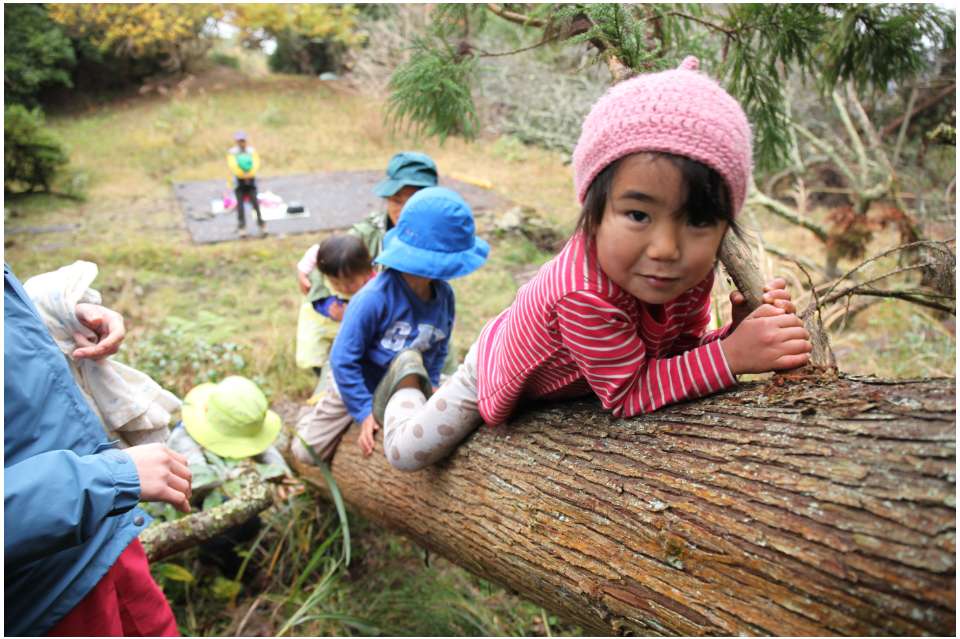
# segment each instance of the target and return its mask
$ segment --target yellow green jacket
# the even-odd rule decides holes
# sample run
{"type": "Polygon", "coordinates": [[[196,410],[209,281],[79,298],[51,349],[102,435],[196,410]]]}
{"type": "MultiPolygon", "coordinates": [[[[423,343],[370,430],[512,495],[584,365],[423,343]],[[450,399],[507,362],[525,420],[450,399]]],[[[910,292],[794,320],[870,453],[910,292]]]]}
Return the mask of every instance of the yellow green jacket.
{"type": "Polygon", "coordinates": [[[239,179],[253,179],[255,176],[260,166],[260,158],[253,146],[248,145],[242,150],[237,146],[232,147],[228,152],[226,157],[229,169],[234,176],[239,179]],[[244,171],[239,165],[237,161],[237,156],[244,152],[248,153],[251,157],[253,164],[249,171],[244,171]]]}

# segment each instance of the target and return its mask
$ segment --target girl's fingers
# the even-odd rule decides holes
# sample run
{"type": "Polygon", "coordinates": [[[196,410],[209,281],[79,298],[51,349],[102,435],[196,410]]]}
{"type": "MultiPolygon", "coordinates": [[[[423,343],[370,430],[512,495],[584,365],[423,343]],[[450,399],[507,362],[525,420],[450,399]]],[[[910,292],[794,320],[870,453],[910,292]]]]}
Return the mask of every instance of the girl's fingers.
{"type": "Polygon", "coordinates": [[[777,315],[770,320],[779,328],[802,327],[804,323],[795,314],[787,313],[782,309],[771,306],[769,307],[776,309],[777,315]]]}
{"type": "Polygon", "coordinates": [[[729,297],[732,304],[737,305],[745,303],[745,297],[738,291],[731,292],[729,297]]]}
{"type": "Polygon", "coordinates": [[[782,343],[780,346],[780,351],[787,355],[795,355],[808,353],[812,351],[812,345],[808,340],[802,339],[792,339],[782,343]]]}
{"type": "Polygon", "coordinates": [[[784,289],[786,286],[786,282],[784,278],[777,277],[767,282],[764,287],[764,292],[771,291],[778,289],[784,289]]]}
{"type": "Polygon", "coordinates": [[[787,355],[783,356],[776,361],[776,369],[779,370],[793,369],[808,363],[810,356],[806,353],[801,354],[787,355]]]}
{"type": "Polygon", "coordinates": [[[778,336],[785,342],[795,340],[809,342],[810,336],[808,331],[803,326],[791,326],[781,330],[778,336]]]}
{"type": "Polygon", "coordinates": [[[785,313],[783,310],[769,304],[763,304],[751,313],[751,317],[755,318],[772,317],[781,316],[785,313]]]}

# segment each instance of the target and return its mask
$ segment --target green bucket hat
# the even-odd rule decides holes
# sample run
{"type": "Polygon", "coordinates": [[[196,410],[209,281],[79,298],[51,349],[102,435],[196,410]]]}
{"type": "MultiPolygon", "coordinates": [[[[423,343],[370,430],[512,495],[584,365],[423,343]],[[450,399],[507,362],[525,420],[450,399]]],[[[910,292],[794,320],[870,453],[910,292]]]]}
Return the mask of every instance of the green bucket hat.
{"type": "Polygon", "coordinates": [[[394,155],[389,162],[386,172],[387,178],[378,183],[374,188],[374,194],[380,197],[389,197],[395,194],[404,186],[429,187],[438,185],[438,174],[436,164],[428,155],[417,152],[401,152],[394,155]]]}
{"type": "Polygon", "coordinates": [[[183,424],[189,435],[201,445],[219,456],[229,458],[243,458],[263,453],[276,438],[281,428],[281,421],[278,415],[269,409],[266,397],[257,385],[249,379],[238,376],[229,376],[218,384],[206,383],[193,388],[186,396],[181,410],[183,424]]]}

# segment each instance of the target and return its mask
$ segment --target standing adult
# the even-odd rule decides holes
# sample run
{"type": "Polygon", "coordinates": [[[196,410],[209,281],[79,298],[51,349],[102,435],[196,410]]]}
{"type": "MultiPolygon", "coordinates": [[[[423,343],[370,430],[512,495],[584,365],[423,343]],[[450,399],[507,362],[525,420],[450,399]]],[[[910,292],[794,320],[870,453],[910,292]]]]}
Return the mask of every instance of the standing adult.
{"type": "Polygon", "coordinates": [[[255,176],[260,166],[260,158],[253,146],[248,144],[246,134],[239,130],[234,136],[235,146],[231,147],[227,155],[227,162],[236,182],[234,190],[237,202],[238,223],[237,230],[238,235],[242,237],[246,235],[244,197],[248,196],[256,213],[258,227],[262,233],[265,228],[258,201],[258,194],[255,176]]]}
{"type": "MultiPolygon", "coordinates": [[[[107,438],[104,427],[82,395],[65,359],[18,279],[5,263],[4,318],[4,443],[4,547],[5,555],[4,630],[7,635],[111,636],[124,635],[178,636],[172,609],[150,574],[147,559],[137,537],[152,519],[136,505],[140,501],[163,501],[189,513],[190,474],[184,457],[157,442],[120,450],[107,438]]],[[[96,304],[76,304],[76,318],[98,336],[94,341],[80,338],[72,357],[99,359],[115,353],[126,331],[120,314],[96,304]]]]}

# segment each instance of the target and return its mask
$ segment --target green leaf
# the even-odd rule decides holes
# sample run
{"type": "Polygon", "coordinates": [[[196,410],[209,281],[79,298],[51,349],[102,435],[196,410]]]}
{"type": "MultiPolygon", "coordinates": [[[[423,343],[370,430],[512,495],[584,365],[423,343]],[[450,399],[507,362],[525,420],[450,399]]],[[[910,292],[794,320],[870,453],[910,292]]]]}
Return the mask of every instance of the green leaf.
{"type": "Polygon", "coordinates": [[[195,581],[193,574],[183,566],[177,564],[162,562],[152,564],[151,569],[156,576],[162,579],[179,582],[192,583],[195,581]]]}
{"type": "Polygon", "coordinates": [[[218,599],[228,601],[234,598],[240,591],[243,585],[238,581],[231,580],[217,575],[211,590],[214,596],[218,599]]]}

